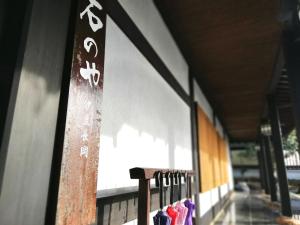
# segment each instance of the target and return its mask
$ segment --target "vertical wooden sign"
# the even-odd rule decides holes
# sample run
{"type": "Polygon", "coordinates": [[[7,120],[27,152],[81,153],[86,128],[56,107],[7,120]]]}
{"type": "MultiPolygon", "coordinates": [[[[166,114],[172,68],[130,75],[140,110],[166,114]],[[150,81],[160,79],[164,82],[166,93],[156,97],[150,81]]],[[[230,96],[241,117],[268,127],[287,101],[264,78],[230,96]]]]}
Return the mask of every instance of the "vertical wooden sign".
{"type": "Polygon", "coordinates": [[[58,199],[56,215],[56,225],[87,225],[96,223],[96,199],[97,177],[99,145],[100,139],[101,111],[103,88],[104,57],[105,37],[106,15],[103,4],[104,0],[79,0],[77,11],[76,20],[71,73],[64,142],[58,194],[58,199]]]}

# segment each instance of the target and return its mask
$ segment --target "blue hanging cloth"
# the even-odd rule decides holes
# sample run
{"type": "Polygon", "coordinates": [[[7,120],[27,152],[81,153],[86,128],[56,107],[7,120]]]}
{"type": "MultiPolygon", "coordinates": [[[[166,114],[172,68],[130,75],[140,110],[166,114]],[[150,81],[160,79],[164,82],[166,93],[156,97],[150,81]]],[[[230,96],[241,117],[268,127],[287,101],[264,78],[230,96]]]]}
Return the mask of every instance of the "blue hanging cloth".
{"type": "Polygon", "coordinates": [[[171,220],[167,213],[163,211],[159,211],[153,218],[154,225],[169,225],[171,224],[171,220]]]}

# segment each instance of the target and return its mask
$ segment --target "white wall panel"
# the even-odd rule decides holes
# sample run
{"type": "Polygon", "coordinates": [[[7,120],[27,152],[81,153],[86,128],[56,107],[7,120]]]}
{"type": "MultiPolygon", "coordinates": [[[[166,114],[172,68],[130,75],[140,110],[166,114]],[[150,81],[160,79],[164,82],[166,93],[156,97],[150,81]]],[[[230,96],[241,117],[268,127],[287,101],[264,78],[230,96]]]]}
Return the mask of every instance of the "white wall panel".
{"type": "Polygon", "coordinates": [[[227,194],[229,190],[228,189],[228,184],[223,184],[224,185],[220,186],[220,189],[221,197],[223,197],[227,194]]]}
{"type": "Polygon", "coordinates": [[[178,48],[168,29],[163,20],[159,12],[154,4],[152,0],[119,0],[120,3],[144,35],[150,44],[178,81],[186,92],[189,93],[188,82],[188,66],[178,48]]]}
{"type": "Polygon", "coordinates": [[[101,132],[99,160],[98,190],[123,187],[137,185],[136,181],[130,180],[129,173],[129,169],[136,166],[143,167],[169,168],[192,169],[191,139],[190,128],[190,109],[186,104],[168,84],[164,80],[114,23],[108,16],[106,39],[105,66],[104,94],[103,99],[103,117],[101,132]]]}
{"type": "Polygon", "coordinates": [[[220,200],[219,195],[219,188],[217,187],[211,190],[211,195],[212,205],[214,205],[220,200]]]}
{"type": "Polygon", "coordinates": [[[209,103],[204,95],[202,91],[196,82],[194,80],[194,98],[198,103],[206,114],[210,120],[211,121],[213,121],[213,111],[209,103]]]}
{"type": "MultiPolygon", "coordinates": [[[[98,190],[101,190],[138,185],[136,181],[130,180],[128,168],[139,166],[146,167],[192,169],[190,122],[189,108],[135,47],[108,16],[106,40],[105,73],[103,107],[103,116],[99,159],[98,190]]],[[[163,21],[152,0],[120,0],[121,4],[169,69],[185,90],[188,92],[188,67],[163,21]]],[[[200,202],[199,212],[202,217],[209,209],[219,201],[219,188],[222,197],[228,193],[228,183],[208,192],[199,194],[200,202]]],[[[213,122],[213,110],[198,85],[194,81],[195,98],[208,116],[213,122]]],[[[217,130],[222,136],[222,126],[217,119],[217,130]]],[[[230,187],[232,190],[232,172],[229,164],[230,187]]],[[[130,221],[131,225],[137,221],[130,221]]]]}
{"type": "Polygon", "coordinates": [[[207,212],[208,212],[213,205],[212,204],[211,195],[211,191],[207,191],[209,192],[206,192],[199,194],[199,200],[200,202],[199,207],[200,205],[199,209],[200,211],[199,215],[202,216],[207,212]]]}

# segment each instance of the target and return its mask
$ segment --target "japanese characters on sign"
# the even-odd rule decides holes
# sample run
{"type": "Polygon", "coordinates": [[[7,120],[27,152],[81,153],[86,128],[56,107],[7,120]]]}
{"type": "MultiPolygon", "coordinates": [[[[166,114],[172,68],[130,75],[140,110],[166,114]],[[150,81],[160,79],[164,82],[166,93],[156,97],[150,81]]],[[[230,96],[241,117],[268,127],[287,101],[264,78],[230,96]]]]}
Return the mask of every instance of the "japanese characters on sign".
{"type": "MultiPolygon", "coordinates": [[[[101,10],[103,9],[101,5],[95,0],[89,0],[89,4],[80,14],[80,19],[83,20],[86,16],[88,19],[89,25],[92,31],[96,32],[101,29],[103,29],[103,24],[100,18],[91,11],[94,8],[101,10]]],[[[96,67],[96,62],[90,62],[86,60],[86,68],[80,66],[80,74],[83,79],[88,81],[91,88],[98,85],[100,78],[100,71],[96,67]]],[[[84,48],[88,54],[92,54],[91,49],[94,46],[94,53],[93,57],[96,58],[98,54],[98,47],[96,42],[93,38],[89,37],[85,37],[83,44],[84,48]]],[[[84,145],[80,147],[80,156],[88,157],[89,148],[88,147],[88,134],[86,129],[84,129],[82,135],[81,133],[81,138],[84,143],[84,145]]],[[[86,109],[86,117],[88,117],[89,113],[88,114],[89,104],[86,109]]],[[[88,118],[85,118],[85,122],[84,126],[88,126],[90,124],[86,123],[88,118]]]]}
{"type": "Polygon", "coordinates": [[[62,162],[60,177],[56,218],[56,224],[94,224],[96,216],[96,198],[97,176],[99,148],[100,142],[101,111],[103,88],[105,36],[106,16],[103,0],[80,0],[78,3],[78,9],[75,28],[73,53],[67,111],[62,162]]]}

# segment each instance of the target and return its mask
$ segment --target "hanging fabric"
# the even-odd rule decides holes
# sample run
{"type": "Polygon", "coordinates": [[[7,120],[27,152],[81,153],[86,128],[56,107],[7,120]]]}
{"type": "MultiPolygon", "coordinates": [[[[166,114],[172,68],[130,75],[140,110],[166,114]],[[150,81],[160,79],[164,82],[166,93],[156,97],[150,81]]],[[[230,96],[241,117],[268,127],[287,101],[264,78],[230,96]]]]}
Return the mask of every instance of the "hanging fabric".
{"type": "Polygon", "coordinates": [[[188,208],[188,210],[184,225],[193,225],[192,219],[193,213],[195,209],[195,205],[190,198],[191,194],[191,182],[190,177],[187,176],[187,173],[185,178],[186,182],[186,189],[187,197],[188,199],[184,201],[184,206],[188,208]]]}
{"type": "Polygon", "coordinates": [[[170,174],[170,204],[167,209],[167,212],[168,214],[171,218],[171,225],[177,225],[177,220],[178,214],[177,210],[173,207],[173,202],[174,204],[173,200],[174,194],[173,196],[174,188],[174,174],[172,171],[170,174]]]}
{"type": "Polygon", "coordinates": [[[178,200],[175,206],[176,211],[177,209],[178,214],[177,221],[176,225],[184,225],[188,211],[188,209],[181,201],[181,194],[182,190],[181,185],[182,185],[181,180],[181,173],[177,173],[178,179],[178,200]]]}
{"type": "Polygon", "coordinates": [[[185,200],[184,204],[188,209],[187,215],[185,221],[184,225],[193,225],[192,220],[193,212],[195,209],[195,205],[190,199],[186,199],[188,200],[185,200]]]}
{"type": "Polygon", "coordinates": [[[177,220],[178,214],[177,210],[171,206],[170,205],[167,209],[167,212],[168,214],[171,218],[171,225],[175,225],[177,224],[177,220]]]}
{"type": "Polygon", "coordinates": [[[171,219],[168,214],[164,211],[163,210],[163,173],[161,172],[159,172],[155,174],[155,183],[156,187],[159,187],[159,194],[160,206],[160,210],[153,218],[154,225],[170,225],[171,223],[171,219]]]}

